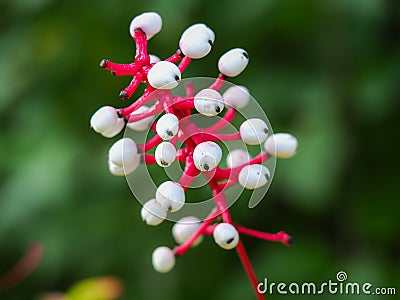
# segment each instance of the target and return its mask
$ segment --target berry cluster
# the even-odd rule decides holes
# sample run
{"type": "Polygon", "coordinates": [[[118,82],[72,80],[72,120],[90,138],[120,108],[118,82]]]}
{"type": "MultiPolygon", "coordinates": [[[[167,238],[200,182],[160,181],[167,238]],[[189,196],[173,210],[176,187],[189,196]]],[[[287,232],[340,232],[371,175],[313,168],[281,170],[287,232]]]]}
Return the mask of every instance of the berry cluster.
{"type": "Polygon", "coordinates": [[[284,232],[272,234],[249,229],[233,222],[226,201],[226,189],[238,184],[247,189],[256,189],[267,184],[270,179],[270,170],[262,163],[272,156],[288,158],[296,153],[297,139],[288,133],[269,134],[270,130],[264,120],[256,118],[246,119],[235,133],[218,133],[230,123],[238,112],[248,104],[250,97],[248,90],[242,86],[231,86],[223,94],[219,93],[227,78],[237,76],[246,68],[249,58],[245,50],[238,48],[233,49],[220,56],[218,67],[220,74],[211,86],[195,93],[194,85],[190,82],[185,86],[186,96],[174,96],[171,91],[180,84],[182,74],[192,60],[202,58],[210,52],[215,39],[214,32],[204,24],[194,24],[184,31],[179,42],[179,49],[170,57],[162,61],[157,57],[147,53],[147,41],[160,31],[162,26],[162,19],[157,13],[148,12],[133,18],[130,27],[130,33],[136,43],[136,54],[134,62],[127,64],[117,64],[105,59],[100,62],[100,66],[118,76],[133,76],[132,82],[120,93],[120,99],[129,99],[142,81],[147,85],[141,97],[127,107],[118,109],[108,106],[103,107],[96,111],[90,121],[92,128],[97,132],[108,138],[114,137],[126,127],[136,131],[152,130],[157,133],[145,143],[137,145],[133,139],[125,137],[115,142],[109,150],[108,161],[110,173],[120,176],[131,174],[141,163],[158,165],[165,168],[177,161],[185,163],[183,174],[178,182],[167,181],[158,186],[154,198],[144,204],[141,211],[141,217],[149,225],[157,225],[167,218],[167,214],[180,210],[185,204],[185,192],[191,185],[196,177],[201,174],[208,180],[215,206],[203,222],[194,216],[184,217],[174,224],[172,231],[173,237],[179,245],[174,248],[159,247],[153,251],[152,264],[158,272],[168,272],[174,267],[176,258],[200,242],[204,235],[212,235],[217,245],[224,249],[237,249],[236,250],[260,300],[264,298],[257,290],[257,280],[239,235],[243,234],[266,240],[277,241],[287,245],[292,244],[292,238],[284,232]],[[218,167],[224,154],[218,142],[241,140],[248,145],[257,145],[264,144],[264,150],[252,158],[246,150],[236,149],[229,152],[226,159],[227,168],[218,167]],[[225,114],[213,125],[207,128],[200,128],[190,119],[196,113],[209,117],[217,116],[226,108],[225,114]],[[155,122],[155,118],[159,113],[163,115],[155,122]],[[177,140],[181,143],[181,147],[177,150],[177,140]],[[146,153],[154,148],[154,152],[146,153]]]}

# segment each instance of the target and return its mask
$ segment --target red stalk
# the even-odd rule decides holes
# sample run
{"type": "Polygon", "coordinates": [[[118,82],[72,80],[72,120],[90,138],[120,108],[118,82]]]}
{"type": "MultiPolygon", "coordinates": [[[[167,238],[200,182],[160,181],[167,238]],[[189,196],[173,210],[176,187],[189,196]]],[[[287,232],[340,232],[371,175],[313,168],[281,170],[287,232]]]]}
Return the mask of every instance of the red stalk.
{"type": "Polygon", "coordinates": [[[222,129],[228,125],[233,119],[236,114],[236,110],[232,108],[228,108],[225,114],[224,115],[217,123],[210,127],[206,129],[203,130],[210,133],[214,133],[222,129]]]}
{"type": "Polygon", "coordinates": [[[182,74],[183,73],[190,63],[191,62],[191,58],[187,57],[184,57],[181,62],[178,66],[178,67],[182,74]]]}
{"type": "MultiPolygon", "coordinates": [[[[241,240],[239,238],[239,242],[236,248],[237,253],[247,274],[252,285],[254,291],[258,299],[263,300],[265,299],[263,295],[259,292],[258,287],[258,281],[246,251],[243,245],[241,240]]],[[[217,206],[222,213],[222,218],[224,222],[234,225],[231,218],[226,202],[225,196],[223,192],[221,191],[216,183],[210,180],[210,185],[212,189],[215,201],[217,206]]]]}
{"type": "Polygon", "coordinates": [[[163,109],[162,105],[158,102],[155,104],[147,110],[142,113],[136,114],[131,114],[128,118],[128,122],[134,122],[139,121],[146,118],[151,116],[162,112],[163,110],[163,109]]]}
{"type": "Polygon", "coordinates": [[[160,144],[163,141],[161,137],[160,137],[156,134],[155,136],[145,143],[140,145],[139,144],[139,149],[144,153],[160,144]]]}
{"type": "Polygon", "coordinates": [[[260,239],[269,241],[280,242],[287,246],[290,246],[293,242],[293,238],[285,232],[281,231],[275,234],[263,232],[247,228],[237,224],[234,224],[239,233],[244,234],[260,239]]]}
{"type": "Polygon", "coordinates": [[[213,84],[208,88],[210,89],[219,90],[223,85],[225,83],[225,79],[223,74],[219,74],[217,78],[213,84]]]}
{"type": "Polygon", "coordinates": [[[135,29],[134,38],[133,36],[136,46],[136,51],[135,62],[138,64],[142,67],[149,64],[150,62],[150,58],[147,51],[147,39],[146,35],[141,29],[137,29],[136,31],[135,29]]]}
{"type": "Polygon", "coordinates": [[[201,236],[208,226],[209,225],[219,216],[219,212],[217,208],[214,208],[203,222],[196,232],[184,243],[180,245],[175,247],[174,250],[175,255],[180,256],[181,256],[190,249],[197,239],[201,236]]]}
{"type": "Polygon", "coordinates": [[[164,60],[172,63],[175,63],[181,61],[183,57],[182,58],[182,54],[180,50],[178,49],[172,56],[164,60]]]}
{"type": "Polygon", "coordinates": [[[149,86],[144,92],[143,95],[134,102],[129,106],[120,110],[120,113],[122,117],[123,117],[127,116],[140,107],[152,101],[158,97],[157,93],[153,87],[149,86]]]}

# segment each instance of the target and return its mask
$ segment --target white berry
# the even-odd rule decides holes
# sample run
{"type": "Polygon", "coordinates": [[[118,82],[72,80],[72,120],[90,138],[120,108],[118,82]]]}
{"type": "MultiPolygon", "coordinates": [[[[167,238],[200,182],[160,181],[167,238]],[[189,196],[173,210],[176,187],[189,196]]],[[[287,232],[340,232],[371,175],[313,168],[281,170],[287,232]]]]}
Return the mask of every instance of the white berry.
{"type": "Polygon", "coordinates": [[[155,151],[155,157],[157,164],[161,166],[162,167],[167,167],[171,165],[175,160],[176,156],[176,151],[175,147],[172,143],[168,142],[161,142],[157,147],[155,151]]]}
{"type": "Polygon", "coordinates": [[[194,163],[197,169],[201,171],[210,171],[217,167],[221,160],[222,156],[222,151],[219,145],[214,142],[209,141],[198,144],[193,151],[193,157],[194,163]]]}
{"type": "Polygon", "coordinates": [[[124,128],[125,124],[125,122],[123,118],[119,118],[115,124],[114,127],[109,130],[102,133],[101,133],[104,137],[111,138],[115,136],[119,133],[120,133],[123,128],[124,128]]]}
{"type": "Polygon", "coordinates": [[[226,159],[226,161],[228,168],[233,168],[244,164],[250,161],[251,157],[249,153],[245,150],[241,149],[235,149],[231,151],[230,151],[226,159]]]}
{"type": "Polygon", "coordinates": [[[136,143],[131,139],[129,138],[122,138],[113,144],[111,148],[109,150],[109,161],[113,163],[113,164],[117,166],[122,167],[125,165],[130,165],[135,162],[136,162],[138,158],[137,157],[138,152],[136,143]]]}
{"type": "Polygon", "coordinates": [[[184,55],[193,59],[197,59],[201,58],[205,56],[210,52],[215,39],[215,35],[213,31],[204,24],[194,24],[185,30],[181,37],[179,42],[179,46],[181,50],[184,55]]]}
{"type": "Polygon", "coordinates": [[[157,122],[156,127],[156,131],[159,136],[164,140],[169,140],[173,138],[177,133],[179,128],[179,121],[177,117],[173,114],[168,113],[170,114],[164,114],[157,122]]]}
{"type": "Polygon", "coordinates": [[[254,165],[250,165],[243,167],[239,174],[238,179],[240,185],[247,189],[255,189],[259,188],[263,186],[269,181],[270,177],[270,172],[268,168],[263,165],[259,164],[252,164],[254,165]]]}
{"type": "Polygon", "coordinates": [[[219,92],[212,89],[203,89],[195,95],[194,100],[194,105],[197,111],[202,114],[208,116],[215,116],[217,115],[223,110],[224,106],[223,98],[219,92]]]}
{"type": "Polygon", "coordinates": [[[182,186],[178,183],[171,181],[166,181],[159,186],[156,191],[156,200],[161,206],[165,211],[175,212],[181,209],[185,202],[185,194],[182,186]]]}
{"type": "Polygon", "coordinates": [[[224,102],[226,106],[232,107],[236,109],[241,109],[245,107],[248,103],[250,100],[250,96],[249,91],[246,87],[242,86],[231,86],[224,92],[223,97],[224,102]]]}
{"type": "Polygon", "coordinates": [[[278,133],[272,135],[268,137],[264,145],[266,152],[279,158],[289,158],[294,156],[297,152],[298,142],[296,138],[292,135],[288,133],[278,133]]]}
{"type": "Polygon", "coordinates": [[[150,64],[156,63],[162,60],[157,56],[152,54],[149,54],[150,60],[150,64]]]}
{"type": "Polygon", "coordinates": [[[240,135],[242,139],[246,144],[251,145],[256,145],[260,144],[265,141],[268,135],[268,126],[263,120],[255,118],[253,118],[245,121],[241,124],[240,129],[240,135]]]}
{"type": "Polygon", "coordinates": [[[143,221],[147,224],[153,226],[159,225],[159,224],[163,222],[167,215],[167,212],[157,203],[155,199],[151,199],[144,204],[141,210],[141,216],[143,221]]]}
{"type": "Polygon", "coordinates": [[[219,223],[215,228],[213,234],[214,239],[216,243],[217,244],[222,248],[228,250],[230,250],[236,247],[239,241],[239,236],[238,232],[234,226],[228,223],[219,223]]]}
{"type": "Polygon", "coordinates": [[[209,28],[206,24],[202,23],[196,23],[187,28],[185,31],[182,35],[183,36],[197,30],[201,30],[205,32],[206,32],[210,39],[211,43],[214,43],[215,41],[215,34],[212,29],[209,28]]]}
{"type": "Polygon", "coordinates": [[[142,13],[142,14],[135,17],[131,22],[129,30],[132,37],[135,35],[135,30],[140,29],[146,34],[147,40],[151,39],[151,38],[161,30],[162,26],[162,20],[160,15],[154,12],[145,12],[147,13],[142,13]]]}
{"type": "Polygon", "coordinates": [[[218,68],[221,73],[225,75],[230,77],[234,77],[240,74],[246,67],[248,63],[249,59],[248,55],[246,51],[240,48],[237,48],[230,50],[221,56],[218,62],[218,68]]]}
{"type": "Polygon", "coordinates": [[[153,251],[152,258],[152,264],[154,268],[157,272],[164,273],[166,273],[173,269],[173,268],[175,264],[175,256],[174,252],[170,248],[163,246],[157,248],[153,251]]]}
{"type": "Polygon", "coordinates": [[[114,126],[118,119],[118,117],[116,109],[110,106],[106,106],[99,108],[92,116],[90,122],[91,125],[94,130],[99,133],[107,131],[114,127],[114,126]]]}
{"type": "Polygon", "coordinates": [[[119,166],[115,164],[109,160],[108,162],[109,168],[110,173],[111,173],[116,176],[124,176],[129,174],[136,170],[136,169],[140,164],[140,156],[141,155],[137,154],[132,162],[126,163],[125,162],[123,166],[119,166]]]}
{"type": "MultiPolygon", "coordinates": [[[[129,122],[127,123],[127,127],[133,130],[138,131],[143,131],[149,128],[154,118],[153,116],[150,116],[143,119],[133,122],[129,122]]],[[[132,116],[146,112],[149,108],[146,106],[144,105],[140,107],[135,111],[130,114],[130,116],[132,116]]]]}
{"type": "Polygon", "coordinates": [[[174,64],[170,62],[166,61],[160,61],[153,65],[153,67],[149,70],[147,78],[150,85],[157,89],[172,89],[176,87],[179,83],[181,79],[181,73],[178,67],[174,64]]]}
{"type": "Polygon", "coordinates": [[[123,119],[118,117],[116,109],[110,106],[104,106],[99,109],[95,112],[91,118],[90,123],[92,128],[97,132],[101,134],[106,137],[110,138],[116,135],[121,131],[125,124],[123,119]]]}
{"type": "MultiPolygon", "coordinates": [[[[188,216],[188,217],[181,218],[172,228],[172,233],[175,240],[178,244],[181,244],[185,242],[197,231],[201,224],[199,219],[196,217],[192,216],[188,216]]],[[[203,237],[199,237],[195,242],[193,245],[194,246],[198,245],[201,241],[203,237]]]]}

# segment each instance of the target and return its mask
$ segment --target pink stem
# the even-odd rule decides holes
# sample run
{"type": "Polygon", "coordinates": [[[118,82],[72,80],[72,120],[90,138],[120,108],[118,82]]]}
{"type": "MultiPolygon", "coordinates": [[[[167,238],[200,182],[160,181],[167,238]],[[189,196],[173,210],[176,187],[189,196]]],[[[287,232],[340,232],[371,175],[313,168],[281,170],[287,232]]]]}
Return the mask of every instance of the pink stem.
{"type": "Polygon", "coordinates": [[[173,94],[172,94],[170,90],[160,90],[159,93],[160,98],[164,109],[165,113],[171,113],[177,115],[178,119],[179,117],[175,112],[173,105],[175,101],[175,98],[173,94]]]}
{"type": "Polygon", "coordinates": [[[204,231],[203,234],[206,235],[212,235],[215,229],[215,227],[219,224],[213,224],[209,225],[204,231]]]}
{"type": "Polygon", "coordinates": [[[229,168],[223,169],[217,166],[215,169],[215,173],[213,177],[213,180],[217,181],[221,181],[226,179],[232,177],[231,174],[232,173],[231,170],[233,169],[229,168]]]}
{"type": "Polygon", "coordinates": [[[217,139],[222,141],[235,140],[239,140],[241,139],[240,132],[236,132],[238,133],[226,134],[214,134],[214,135],[217,139]]]}
{"type": "Polygon", "coordinates": [[[207,172],[202,173],[209,179],[210,179],[209,184],[212,190],[213,197],[217,207],[221,214],[223,221],[229,223],[233,224],[230,214],[228,210],[228,207],[226,203],[226,197],[224,193],[219,189],[217,182],[212,179],[212,175],[207,172]]]}
{"type": "Polygon", "coordinates": [[[126,75],[132,76],[136,74],[140,69],[142,67],[136,63],[125,64],[121,64],[115,63],[106,59],[104,59],[100,62],[100,66],[106,70],[110,70],[113,74],[113,75],[120,76],[128,76],[126,75]]]}
{"type": "Polygon", "coordinates": [[[132,80],[128,86],[120,92],[120,98],[124,100],[126,100],[130,98],[136,90],[141,82],[143,78],[142,79],[141,73],[138,73],[132,80]]]}
{"type": "Polygon", "coordinates": [[[239,238],[239,242],[236,248],[236,250],[244,268],[248,276],[253,287],[253,289],[256,295],[259,300],[265,300],[265,297],[259,292],[258,287],[258,281],[257,279],[251,263],[248,256],[243,244],[241,240],[239,238]]]}
{"type": "Polygon", "coordinates": [[[186,97],[189,98],[194,97],[194,84],[191,82],[190,82],[185,85],[186,95],[186,97]]]}
{"type": "Polygon", "coordinates": [[[140,29],[136,29],[134,35],[133,39],[134,38],[136,45],[136,51],[135,62],[139,64],[142,67],[149,64],[150,62],[150,58],[147,51],[147,39],[146,34],[140,29]]]}
{"type": "Polygon", "coordinates": [[[159,113],[163,111],[163,108],[159,101],[157,103],[142,113],[137,114],[133,113],[128,117],[127,116],[128,120],[129,123],[138,121],[154,115],[159,113]]]}
{"type": "Polygon", "coordinates": [[[174,63],[181,61],[183,57],[182,58],[182,54],[180,50],[177,50],[172,56],[164,60],[166,61],[174,63]]]}
{"type": "Polygon", "coordinates": [[[219,90],[223,85],[225,81],[224,75],[220,74],[219,75],[215,81],[209,88],[210,89],[219,90]]]}
{"type": "MultiPolygon", "coordinates": [[[[248,276],[253,287],[255,293],[258,299],[263,300],[265,299],[263,295],[258,291],[258,282],[254,271],[245,249],[241,240],[239,238],[239,242],[236,248],[237,253],[248,276]]],[[[224,193],[219,190],[217,183],[211,180],[209,183],[212,189],[215,202],[222,214],[222,218],[224,222],[228,223],[233,224],[226,202],[224,193]]]]}
{"type": "Polygon", "coordinates": [[[269,159],[269,157],[267,153],[263,151],[261,151],[258,155],[253,158],[248,162],[240,166],[232,168],[231,171],[232,173],[237,174],[239,173],[244,166],[249,165],[257,164],[261,164],[267,160],[269,159]]]}
{"type": "Polygon", "coordinates": [[[241,138],[240,134],[239,132],[228,134],[223,134],[213,133],[203,132],[199,129],[198,128],[199,133],[195,135],[198,136],[204,141],[223,141],[236,140],[240,140],[241,138]]]}
{"type": "Polygon", "coordinates": [[[182,176],[178,182],[184,189],[185,190],[188,188],[195,179],[196,177],[200,172],[196,167],[195,167],[192,155],[188,155],[186,159],[186,163],[184,172],[182,176]]]}
{"type": "Polygon", "coordinates": [[[221,190],[225,190],[237,184],[238,181],[237,178],[235,179],[229,179],[225,182],[221,183],[219,183],[219,187],[221,190]]]}
{"type": "Polygon", "coordinates": [[[121,116],[123,117],[127,116],[140,107],[152,101],[156,98],[157,98],[157,92],[153,92],[157,89],[152,88],[154,87],[149,86],[144,92],[142,96],[129,106],[125,108],[119,110],[121,116]]]}
{"type": "Polygon", "coordinates": [[[206,129],[204,129],[202,130],[210,133],[214,133],[222,129],[229,124],[233,119],[236,113],[236,110],[232,108],[228,108],[226,112],[222,118],[215,124],[212,126],[206,129]]]}
{"type": "Polygon", "coordinates": [[[194,98],[192,97],[190,98],[178,98],[176,103],[174,104],[174,108],[177,109],[189,109],[194,108],[194,98]]]}
{"type": "Polygon", "coordinates": [[[142,158],[144,163],[149,164],[157,164],[155,157],[155,155],[151,154],[146,154],[148,153],[144,154],[142,158]]]}
{"type": "Polygon", "coordinates": [[[191,58],[187,57],[184,57],[181,62],[178,66],[178,67],[182,74],[183,73],[190,63],[191,62],[191,58]]]}
{"type": "Polygon", "coordinates": [[[269,157],[266,152],[260,152],[260,154],[255,157],[248,162],[236,167],[232,168],[226,168],[224,169],[220,168],[216,168],[216,173],[214,177],[215,180],[219,181],[225,179],[231,179],[236,180],[237,175],[239,174],[242,168],[248,165],[256,164],[260,164],[267,160],[269,157]]]}
{"type": "Polygon", "coordinates": [[[138,146],[143,153],[146,152],[151,149],[155,147],[163,141],[161,137],[160,136],[156,134],[155,136],[145,143],[138,146]]]}
{"type": "Polygon", "coordinates": [[[270,241],[280,242],[286,245],[286,246],[290,246],[293,242],[293,238],[285,232],[281,231],[275,234],[263,232],[247,228],[237,224],[234,224],[234,225],[240,234],[243,234],[251,236],[260,239],[270,241]]]}
{"type": "Polygon", "coordinates": [[[187,252],[192,246],[195,242],[203,233],[210,224],[219,216],[219,212],[217,208],[214,208],[203,222],[201,225],[193,235],[184,243],[180,245],[175,247],[174,250],[175,255],[180,256],[181,256],[187,252]]]}
{"type": "Polygon", "coordinates": [[[178,161],[186,161],[187,154],[186,149],[186,148],[182,148],[178,150],[177,153],[176,157],[178,161]]]}

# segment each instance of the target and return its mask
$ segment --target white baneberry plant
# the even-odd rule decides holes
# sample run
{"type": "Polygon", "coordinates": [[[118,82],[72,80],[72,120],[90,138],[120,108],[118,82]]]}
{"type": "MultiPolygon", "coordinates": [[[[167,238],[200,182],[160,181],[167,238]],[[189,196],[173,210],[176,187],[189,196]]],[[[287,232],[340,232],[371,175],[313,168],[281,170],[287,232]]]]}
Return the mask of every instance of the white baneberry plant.
{"type": "Polygon", "coordinates": [[[124,100],[130,99],[141,82],[147,85],[142,95],[126,108],[102,107],[95,112],[90,120],[91,126],[95,131],[108,138],[116,136],[125,128],[136,131],[153,130],[155,135],[142,144],[137,144],[132,138],[124,137],[113,144],[109,151],[108,160],[109,170],[113,175],[126,176],[136,170],[140,164],[157,164],[163,168],[167,168],[176,161],[183,162],[185,166],[181,177],[178,181],[168,180],[159,185],[152,199],[147,199],[141,210],[141,217],[146,224],[155,226],[163,222],[169,214],[181,210],[185,205],[185,192],[193,183],[196,177],[204,175],[212,192],[212,197],[215,204],[204,221],[190,215],[182,218],[172,227],[172,234],[178,245],[172,248],[161,246],[155,249],[152,255],[152,264],[156,271],[164,273],[169,271],[174,267],[176,259],[201,241],[203,236],[212,235],[217,245],[226,250],[236,249],[238,254],[259,299],[264,299],[262,294],[257,290],[257,279],[239,235],[249,235],[260,239],[280,242],[289,246],[294,239],[283,231],[273,234],[246,228],[233,221],[227,204],[226,189],[239,185],[246,189],[255,190],[270,183],[271,171],[263,163],[272,157],[289,158],[297,153],[297,138],[287,133],[273,134],[267,123],[259,118],[247,118],[234,133],[220,133],[250,101],[249,91],[243,86],[230,86],[223,94],[221,91],[228,77],[238,76],[247,66],[249,59],[248,53],[240,48],[231,49],[221,56],[218,62],[219,77],[207,87],[195,93],[194,85],[190,82],[185,86],[186,96],[176,96],[170,91],[181,84],[182,74],[193,59],[200,59],[210,52],[215,41],[215,33],[206,25],[201,23],[192,25],[184,31],[179,41],[179,48],[172,56],[164,60],[148,53],[148,41],[162,29],[162,19],[156,12],[148,12],[135,17],[132,21],[129,29],[136,45],[136,54],[134,62],[127,64],[118,64],[105,59],[100,62],[100,66],[118,76],[134,76],[128,86],[120,92],[120,98],[124,100]],[[263,150],[253,158],[245,149],[232,149],[226,156],[227,169],[220,166],[224,152],[219,143],[236,140],[252,146],[264,145],[263,150]],[[211,118],[220,118],[215,124],[206,128],[199,128],[191,118],[196,114],[211,118]],[[217,117],[226,108],[222,117],[217,117]]]}

